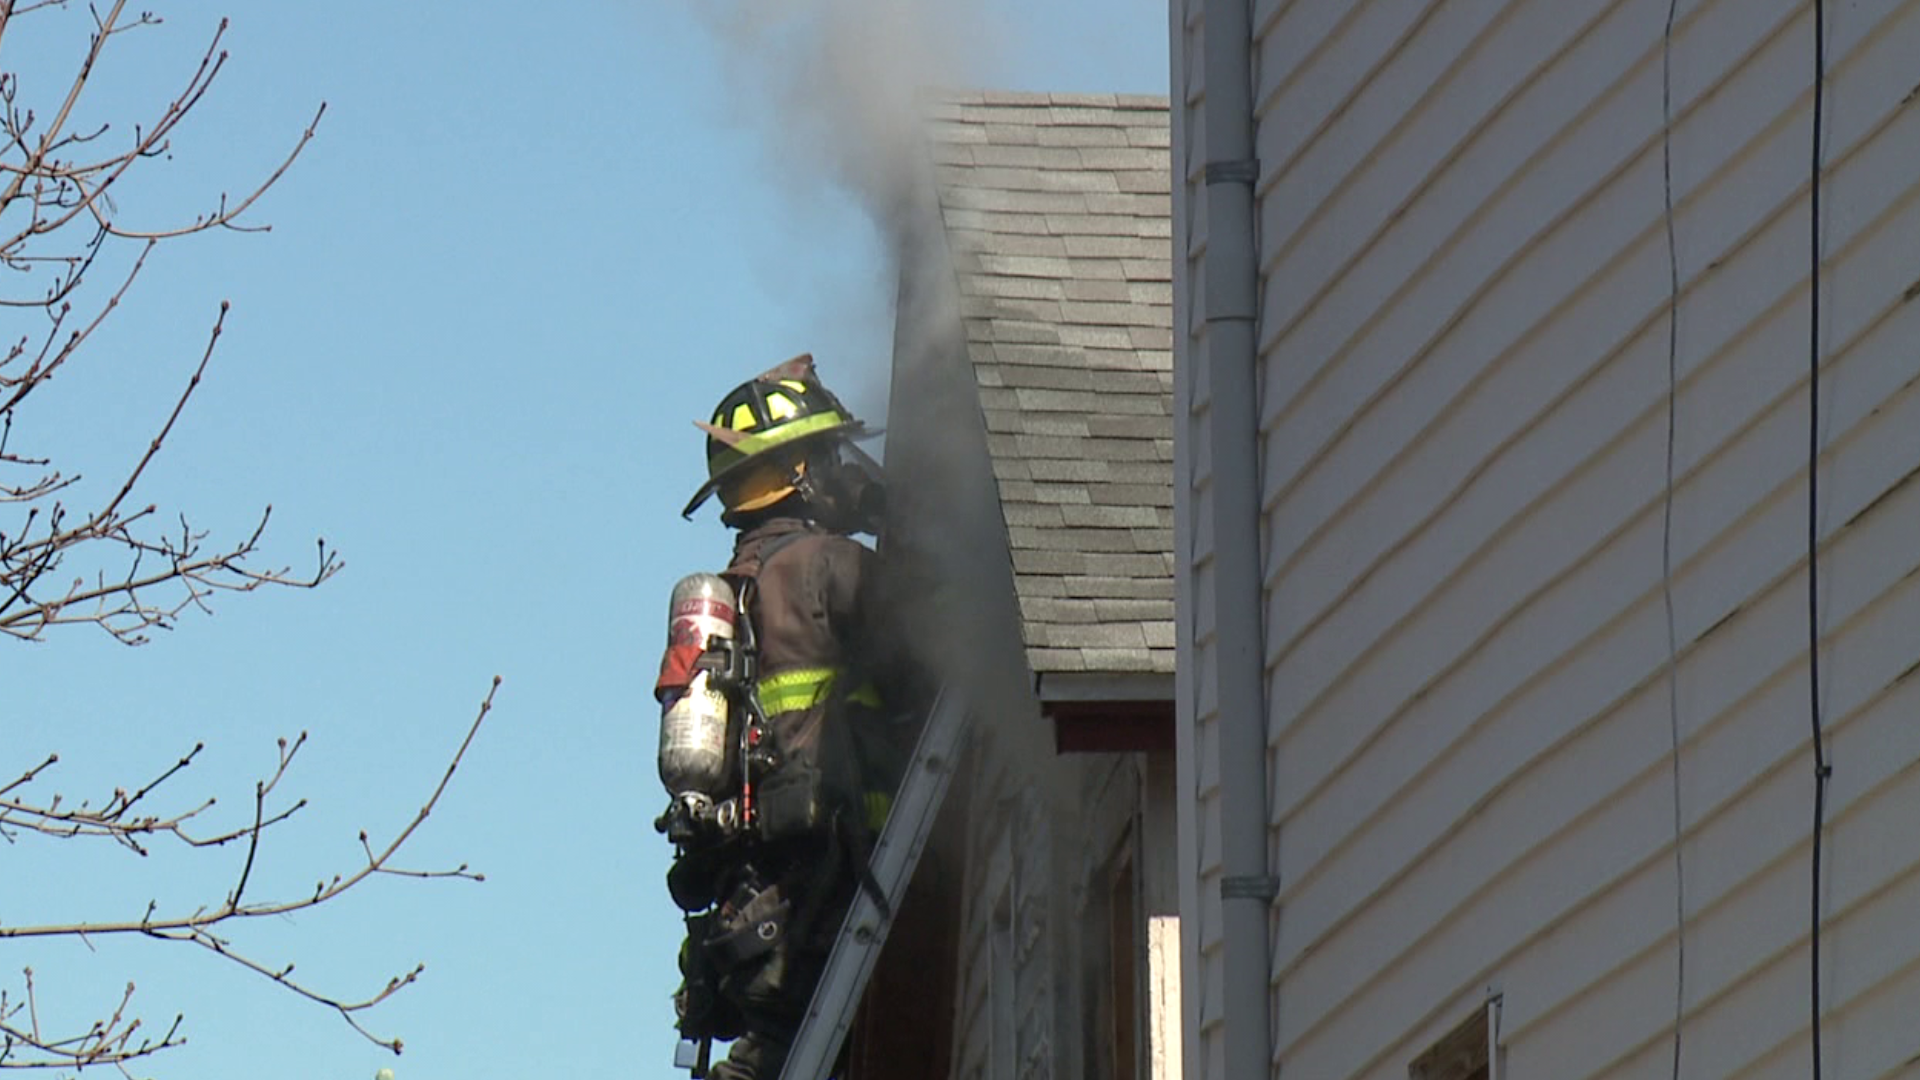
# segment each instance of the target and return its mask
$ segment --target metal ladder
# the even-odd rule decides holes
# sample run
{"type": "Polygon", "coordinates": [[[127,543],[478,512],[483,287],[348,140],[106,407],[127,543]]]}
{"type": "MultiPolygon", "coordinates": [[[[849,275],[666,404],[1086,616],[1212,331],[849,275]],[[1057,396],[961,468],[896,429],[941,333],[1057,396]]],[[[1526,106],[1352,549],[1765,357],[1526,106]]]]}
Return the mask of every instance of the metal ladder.
{"type": "MultiPolygon", "coordinates": [[[[898,910],[934,826],[963,746],[971,711],[961,695],[943,689],[935,700],[908,769],[871,857],[870,868],[892,911],[898,910]]],[[[827,1080],[853,1019],[889,929],[889,919],[866,889],[860,889],[848,911],[781,1075],[781,1080],[827,1080]]]]}

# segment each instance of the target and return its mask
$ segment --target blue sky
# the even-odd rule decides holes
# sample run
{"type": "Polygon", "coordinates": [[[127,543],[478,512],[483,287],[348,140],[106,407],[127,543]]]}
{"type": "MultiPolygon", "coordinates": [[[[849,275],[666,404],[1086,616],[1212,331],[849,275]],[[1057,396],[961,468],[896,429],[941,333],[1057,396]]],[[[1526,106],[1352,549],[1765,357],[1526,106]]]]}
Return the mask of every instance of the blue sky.
{"type": "MultiPolygon", "coordinates": [[[[234,822],[281,735],[311,734],[286,788],[313,804],[271,840],[255,872],[257,895],[293,895],[357,863],[359,829],[390,837],[420,806],[496,673],[505,679],[484,733],[407,861],[424,869],[471,863],[487,883],[377,880],[328,907],[238,931],[237,944],[348,997],[424,961],[427,975],[369,1021],[409,1044],[397,1061],[325,1013],[210,957],[139,941],[6,946],[0,985],[35,967],[43,1023],[85,1027],[131,978],[150,1024],[184,1010],[190,1043],[143,1070],[163,1078],[366,1077],[388,1065],[400,1080],[532,1075],[673,1078],[669,1003],[680,923],[660,884],[668,852],[649,824],[659,807],[650,683],[672,580],[724,562],[728,538],[710,514],[690,525],[677,515],[703,470],[694,420],[733,384],[803,349],[860,412],[882,410],[890,288],[877,244],[853,200],[770,144],[751,107],[759,57],[725,54],[679,1],[466,6],[178,2],[151,4],[166,24],[116,41],[97,81],[100,119],[185,77],[221,15],[231,15],[228,67],[173,146],[118,202],[128,222],[163,224],[269,172],[324,99],[319,137],[249,217],[272,233],[203,235],[163,246],[100,338],[20,418],[17,443],[53,453],[96,497],[156,428],[197,358],[223,298],[234,305],[208,377],[142,488],[143,498],[229,539],[274,505],[264,562],[304,565],[319,535],[343,553],[347,569],[320,590],[230,597],[138,650],[80,628],[0,649],[6,776],[59,751],[53,785],[74,798],[138,781],[204,740],[202,760],[173,783],[175,800],[217,794],[216,822],[234,822]]],[[[1166,7],[1151,0],[1001,0],[983,10],[993,48],[963,72],[973,82],[1020,89],[1166,92],[1166,7]]],[[[224,894],[238,853],[127,852],[25,841],[0,849],[0,924],[137,916],[149,897],[188,907],[224,894]]],[[[45,10],[9,28],[0,66],[42,80],[80,56],[86,13],[45,10]]]]}

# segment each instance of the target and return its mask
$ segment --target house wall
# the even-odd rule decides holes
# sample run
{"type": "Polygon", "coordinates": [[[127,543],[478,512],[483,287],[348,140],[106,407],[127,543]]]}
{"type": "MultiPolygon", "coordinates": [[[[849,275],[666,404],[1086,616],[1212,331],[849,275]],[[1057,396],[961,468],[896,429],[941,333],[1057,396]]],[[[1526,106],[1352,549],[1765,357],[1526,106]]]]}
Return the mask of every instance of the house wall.
{"type": "Polygon", "coordinates": [[[1180,874],[1178,888],[1183,1026],[1183,1075],[1195,1078],[1224,1076],[1222,947],[1219,776],[1218,655],[1213,592],[1222,585],[1215,572],[1212,538],[1212,471],[1206,450],[1211,401],[1204,365],[1205,329],[1197,299],[1205,297],[1206,189],[1202,181],[1206,82],[1200,52],[1204,39],[1202,0],[1171,0],[1170,11],[1171,77],[1170,106],[1173,232],[1175,501],[1177,840],[1194,872],[1180,874]]]}
{"type": "Polygon", "coordinates": [[[1175,925],[1171,808],[1174,787],[1166,754],[1076,754],[1039,763],[1014,761],[988,735],[977,745],[965,770],[970,797],[965,844],[966,871],[959,925],[960,957],[952,1075],[967,1080],[1100,1076],[1105,1080],[1166,1080],[1177,1075],[1178,1025],[1168,1016],[1179,998],[1178,972],[1154,943],[1175,925]],[[1103,988],[1116,978],[1129,980],[1136,1009],[1128,1024],[1136,1040],[1133,1071],[1119,1078],[1103,1045],[1110,1037],[1111,998],[1103,988]],[[1133,949],[1123,957],[1112,952],[1115,869],[1128,864],[1133,949]]]}
{"type": "Polygon", "coordinates": [[[1054,890],[1051,853],[1057,841],[1034,786],[1013,774],[988,743],[972,753],[968,779],[975,794],[966,837],[966,883],[961,915],[960,991],[956,1027],[954,1075],[967,1080],[1006,1077],[1021,1080],[1059,1075],[1053,999],[1061,989],[1053,977],[1056,920],[1051,911],[1054,890]]]}
{"type": "MultiPolygon", "coordinates": [[[[1254,5],[1259,175],[1261,466],[1271,865],[1282,881],[1272,959],[1276,1075],[1389,1078],[1498,992],[1507,1078],[1671,1075],[1676,973],[1676,789],[1685,913],[1684,1077],[1806,1075],[1809,1050],[1808,918],[1812,804],[1806,597],[1811,9],[1787,0],[1681,2],[1672,45],[1672,221],[1678,279],[1672,501],[1666,496],[1669,266],[1663,195],[1662,0],[1261,0],[1254,5]],[[1675,678],[1670,685],[1664,555],[1670,556],[1675,678]]],[[[1833,767],[1822,891],[1826,1076],[1892,1077],[1920,1053],[1920,938],[1906,928],[1920,892],[1919,726],[1920,572],[1920,303],[1920,1],[1829,4],[1819,485],[1821,697],[1833,767]]],[[[1220,1077],[1218,780],[1205,447],[1208,405],[1195,312],[1203,295],[1198,0],[1174,0],[1174,152],[1179,453],[1181,842],[1196,869],[1181,883],[1189,998],[1188,1076],[1220,1077]]]]}
{"type": "Polygon", "coordinates": [[[1177,763],[1173,754],[1160,753],[1144,757],[1139,825],[1145,941],[1140,966],[1145,1023],[1143,1080],[1178,1080],[1185,1076],[1183,1041],[1181,930],[1178,895],[1183,874],[1178,841],[1178,808],[1177,763]]]}

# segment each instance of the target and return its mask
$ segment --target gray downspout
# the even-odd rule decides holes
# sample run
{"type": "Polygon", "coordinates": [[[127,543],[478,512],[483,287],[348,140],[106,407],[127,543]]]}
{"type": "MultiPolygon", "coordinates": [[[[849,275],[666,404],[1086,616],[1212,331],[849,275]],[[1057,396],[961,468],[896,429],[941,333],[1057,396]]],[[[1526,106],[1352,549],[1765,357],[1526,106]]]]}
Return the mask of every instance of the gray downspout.
{"type": "Polygon", "coordinates": [[[1267,749],[1264,698],[1263,593],[1260,561],[1256,313],[1258,300],[1254,200],[1257,175],[1252,108],[1252,17],[1249,0],[1204,0],[1204,85],[1206,220],[1204,319],[1208,378],[1217,632],[1221,834],[1222,838],[1223,1026],[1225,1076],[1231,1080],[1270,1077],[1272,1070],[1269,916],[1279,886],[1268,865],[1267,749]]]}

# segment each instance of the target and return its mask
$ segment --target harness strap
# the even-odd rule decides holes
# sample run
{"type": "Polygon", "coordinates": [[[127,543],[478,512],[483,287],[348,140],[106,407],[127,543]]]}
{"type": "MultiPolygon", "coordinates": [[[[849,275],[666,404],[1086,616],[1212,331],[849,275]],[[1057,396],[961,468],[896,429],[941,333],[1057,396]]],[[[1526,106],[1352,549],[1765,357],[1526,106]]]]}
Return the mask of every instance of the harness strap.
{"type": "Polygon", "coordinates": [[[842,841],[851,851],[853,865],[860,888],[866,892],[877,908],[883,920],[892,920],[893,913],[885,892],[875,876],[871,865],[872,851],[871,835],[865,832],[854,823],[844,819],[836,818],[836,833],[842,834],[842,841]]]}

